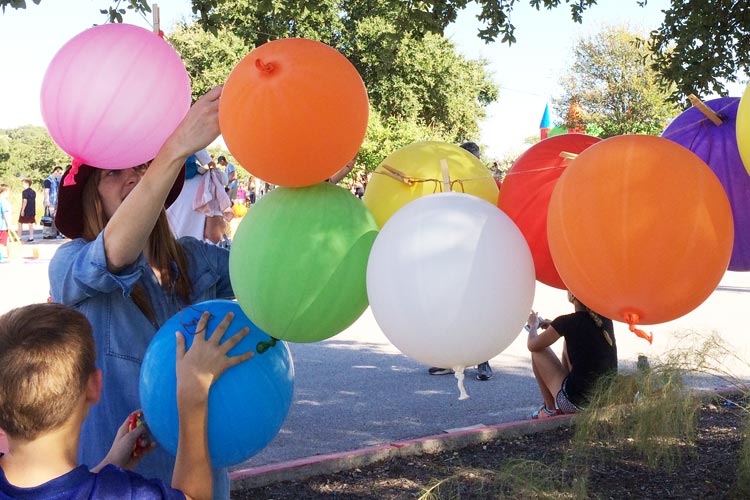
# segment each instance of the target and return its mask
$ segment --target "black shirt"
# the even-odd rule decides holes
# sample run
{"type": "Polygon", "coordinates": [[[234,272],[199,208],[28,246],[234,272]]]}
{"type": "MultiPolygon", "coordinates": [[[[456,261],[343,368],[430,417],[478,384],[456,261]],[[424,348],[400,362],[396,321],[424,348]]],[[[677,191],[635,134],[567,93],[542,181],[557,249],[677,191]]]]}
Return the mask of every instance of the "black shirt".
{"type": "Polygon", "coordinates": [[[561,336],[565,337],[568,355],[573,371],[567,376],[566,390],[569,400],[577,406],[585,406],[590,392],[599,378],[605,374],[617,371],[617,351],[613,325],[610,319],[602,317],[602,327],[597,327],[593,319],[587,311],[579,311],[574,313],[558,317],[550,324],[561,336]],[[602,330],[607,331],[612,342],[612,347],[608,342],[602,330]]]}

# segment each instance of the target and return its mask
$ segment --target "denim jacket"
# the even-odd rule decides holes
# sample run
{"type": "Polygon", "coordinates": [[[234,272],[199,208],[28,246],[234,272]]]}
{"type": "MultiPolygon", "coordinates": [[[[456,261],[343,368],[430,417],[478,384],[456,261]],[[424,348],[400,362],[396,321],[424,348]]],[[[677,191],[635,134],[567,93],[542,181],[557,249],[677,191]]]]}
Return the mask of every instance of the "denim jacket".
{"type": "MultiPolygon", "coordinates": [[[[98,464],[105,456],[119,427],[131,412],[141,407],[138,391],[140,366],[150,341],[161,325],[184,306],[176,295],[164,293],[143,254],[132,264],[115,275],[107,269],[103,231],[94,241],[88,242],[80,238],[62,245],[55,254],[50,264],[49,273],[52,300],[70,306],[84,314],[92,324],[97,350],[97,365],[103,372],[103,388],[100,402],[92,406],[89,416],[83,424],[79,449],[79,461],[92,467],[98,464]],[[146,292],[154,310],[156,321],[149,321],[131,299],[130,294],[136,284],[140,284],[146,292]]],[[[191,303],[220,298],[232,298],[233,294],[228,271],[229,251],[191,238],[181,238],[178,243],[185,249],[192,288],[191,303]]],[[[162,449],[158,448],[143,459],[135,471],[148,478],[158,478],[170,484],[175,458],[162,449]]],[[[214,474],[214,499],[229,498],[229,480],[225,469],[215,469],[214,474]]]]}

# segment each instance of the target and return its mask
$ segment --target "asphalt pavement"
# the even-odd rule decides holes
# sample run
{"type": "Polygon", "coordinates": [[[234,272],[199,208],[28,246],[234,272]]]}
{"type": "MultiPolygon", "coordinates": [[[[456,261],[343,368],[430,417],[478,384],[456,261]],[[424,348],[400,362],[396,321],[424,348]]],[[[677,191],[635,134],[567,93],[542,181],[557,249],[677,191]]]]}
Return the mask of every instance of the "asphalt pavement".
{"type": "MultiPolygon", "coordinates": [[[[506,351],[489,361],[496,375],[489,381],[476,381],[474,367],[467,369],[465,385],[471,398],[460,401],[455,378],[451,375],[429,376],[426,367],[399,353],[381,332],[369,309],[349,329],[324,342],[290,345],[295,368],[295,397],[287,419],[279,434],[264,450],[240,467],[254,467],[435,435],[448,431],[480,425],[489,426],[527,419],[540,402],[525,345],[525,335],[521,335],[506,351]]],[[[735,378],[750,379],[750,339],[741,316],[750,298],[750,274],[728,272],[715,292],[696,310],[673,322],[644,328],[655,333],[653,346],[629,332],[626,325],[615,323],[621,371],[633,370],[639,354],[646,355],[653,361],[677,348],[697,346],[696,341],[681,338],[686,331],[703,337],[715,332],[728,347],[721,365],[735,378]]],[[[47,267],[50,259],[63,240],[40,240],[23,246],[23,257],[0,264],[0,313],[21,305],[46,301],[48,294],[47,267]]],[[[547,319],[572,311],[564,292],[538,284],[533,308],[547,319]]],[[[710,388],[727,384],[727,380],[698,375],[691,380],[695,386],[710,388]]]]}

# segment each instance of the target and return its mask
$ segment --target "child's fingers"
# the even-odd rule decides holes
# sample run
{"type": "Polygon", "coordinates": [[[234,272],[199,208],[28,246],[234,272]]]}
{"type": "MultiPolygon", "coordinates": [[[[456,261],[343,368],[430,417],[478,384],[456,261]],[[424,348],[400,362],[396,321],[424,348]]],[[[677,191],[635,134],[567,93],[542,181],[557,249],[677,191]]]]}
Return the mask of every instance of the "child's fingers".
{"type": "Polygon", "coordinates": [[[226,331],[234,318],[234,313],[228,312],[224,317],[217,327],[216,327],[209,340],[217,346],[223,337],[226,331]]]}
{"type": "Polygon", "coordinates": [[[207,325],[211,315],[209,311],[204,311],[201,315],[197,324],[195,333],[196,339],[205,339],[207,331],[207,325]]]}
{"type": "Polygon", "coordinates": [[[250,333],[250,327],[245,327],[238,332],[227,339],[221,346],[221,351],[225,354],[238,344],[238,343],[250,333]]]}
{"type": "Polygon", "coordinates": [[[179,362],[184,357],[186,352],[185,343],[185,339],[183,333],[179,331],[175,331],[176,341],[176,361],[179,362]]]}
{"type": "Polygon", "coordinates": [[[116,433],[116,438],[114,439],[117,439],[127,434],[129,427],[129,416],[118,429],[116,433]]]}
{"type": "Polygon", "coordinates": [[[249,351],[249,352],[235,356],[229,357],[227,358],[228,362],[228,367],[232,367],[244,362],[248,360],[253,357],[255,353],[253,351],[249,351]]]}

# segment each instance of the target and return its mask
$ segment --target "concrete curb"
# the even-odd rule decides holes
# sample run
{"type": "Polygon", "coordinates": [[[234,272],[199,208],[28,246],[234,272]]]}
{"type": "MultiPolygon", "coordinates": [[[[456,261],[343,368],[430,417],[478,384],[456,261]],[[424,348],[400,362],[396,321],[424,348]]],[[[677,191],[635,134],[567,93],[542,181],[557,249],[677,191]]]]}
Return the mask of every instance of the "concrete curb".
{"type": "Polygon", "coordinates": [[[532,420],[460,429],[438,435],[397,442],[351,451],[305,458],[279,463],[234,471],[230,473],[231,489],[236,490],[261,487],[276,482],[302,480],[318,475],[324,475],[357,468],[396,457],[404,457],[459,449],[474,444],[479,444],[500,438],[509,438],[549,431],[571,423],[575,415],[563,415],[540,420],[532,420]]]}
{"type": "MultiPolygon", "coordinates": [[[[350,451],[304,458],[268,465],[236,470],[230,473],[231,489],[235,490],[256,488],[278,482],[303,480],[311,477],[355,469],[392,458],[436,453],[453,450],[502,438],[510,438],[544,432],[572,424],[576,415],[563,415],[540,420],[527,420],[487,426],[483,425],[449,431],[442,434],[402,441],[350,451]]],[[[726,386],[713,389],[704,389],[694,390],[695,395],[701,399],[719,396],[727,397],[745,391],[750,392],[750,386],[726,386]]]]}

